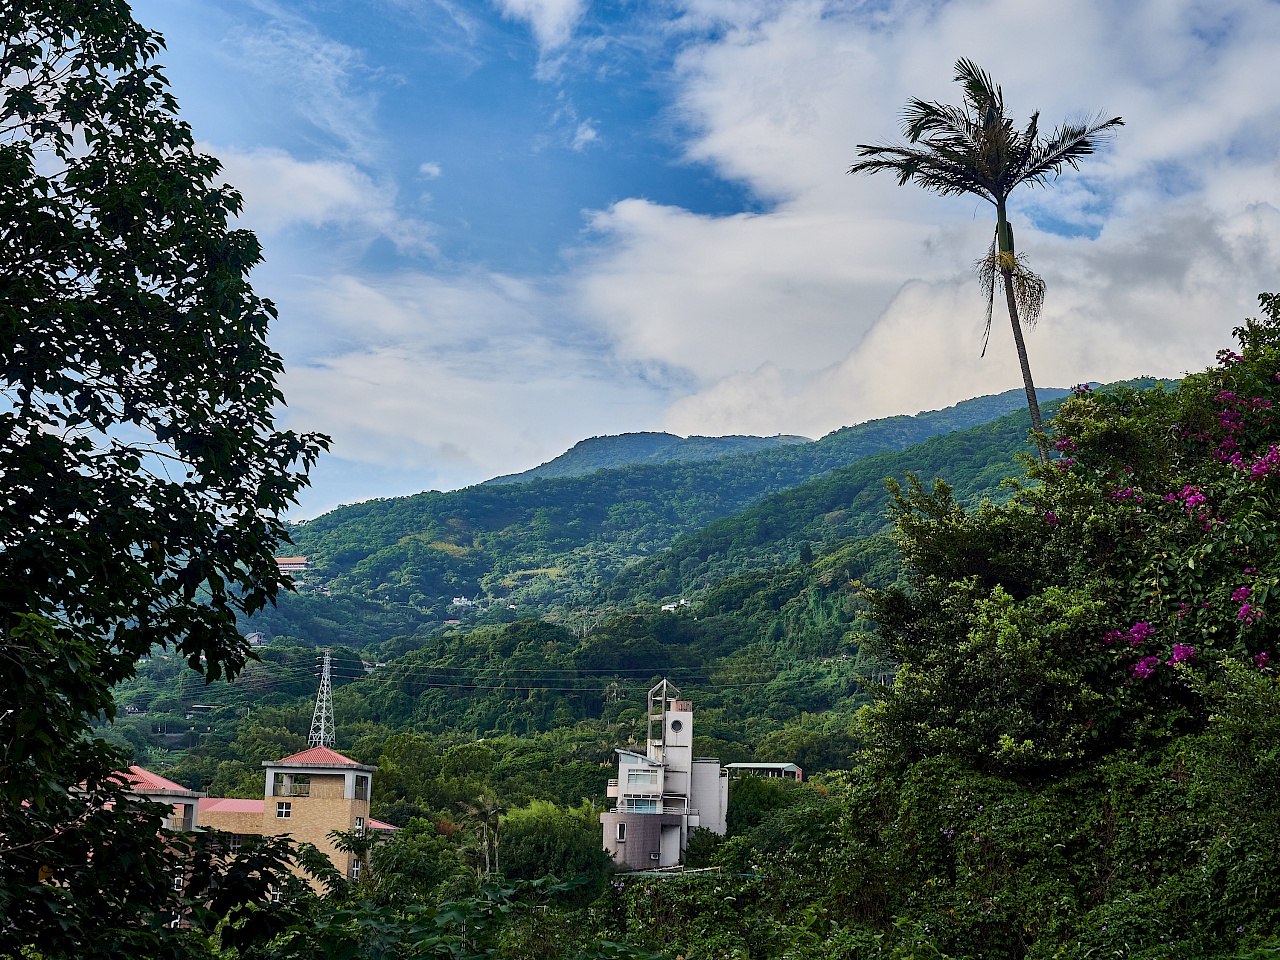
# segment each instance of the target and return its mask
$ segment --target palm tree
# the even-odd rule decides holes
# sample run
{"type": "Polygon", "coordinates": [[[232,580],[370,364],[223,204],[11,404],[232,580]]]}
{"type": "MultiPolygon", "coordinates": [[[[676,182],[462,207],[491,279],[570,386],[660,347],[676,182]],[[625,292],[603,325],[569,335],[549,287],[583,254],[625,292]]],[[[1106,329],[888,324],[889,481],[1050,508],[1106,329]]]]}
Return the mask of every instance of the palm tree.
{"type": "Polygon", "coordinates": [[[498,844],[500,821],[507,811],[495,798],[482,794],[472,802],[460,802],[458,805],[463,814],[464,822],[477,828],[477,834],[481,848],[484,876],[501,871],[498,860],[498,844]],[[490,853],[492,853],[492,869],[491,866],[490,853]]]}
{"type": "Polygon", "coordinates": [[[1086,120],[1062,123],[1047,139],[1040,136],[1038,111],[1020,131],[1005,114],[1002,91],[988,73],[966,58],[956,62],[954,80],[963,85],[964,101],[962,108],[912,98],[904,109],[903,124],[907,145],[857,145],[859,161],[850,166],[848,173],[893,172],[901,186],[911,182],[944,195],[976,194],[996,207],[996,230],[988,255],[976,264],[988,300],[983,355],[989,338],[997,274],[1001,276],[1033,428],[1037,436],[1042,459],[1048,460],[1042,423],[1020,321],[1033,326],[1043,301],[1044,283],[1015,251],[1013,231],[1007,216],[1007,200],[1012,190],[1023,183],[1045,185],[1067,166],[1077,169],[1080,159],[1093,153],[1110,129],[1124,125],[1120,117],[1104,120],[1100,115],[1086,120]]]}

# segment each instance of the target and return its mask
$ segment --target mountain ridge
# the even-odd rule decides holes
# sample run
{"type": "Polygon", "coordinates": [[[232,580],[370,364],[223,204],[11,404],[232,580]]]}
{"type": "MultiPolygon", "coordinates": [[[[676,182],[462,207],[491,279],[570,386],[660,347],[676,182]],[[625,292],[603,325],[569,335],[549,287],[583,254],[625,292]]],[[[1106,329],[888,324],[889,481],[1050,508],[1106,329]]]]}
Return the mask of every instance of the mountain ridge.
{"type": "Polygon", "coordinates": [[[500,476],[484,481],[483,485],[498,485],[529,482],[535,480],[584,476],[597,470],[644,464],[656,464],[674,461],[699,461],[768,449],[776,446],[813,443],[811,438],[781,434],[771,437],[744,435],[707,436],[695,435],[684,437],[664,432],[639,431],[593,437],[578,441],[573,447],[554,458],[528,470],[500,476]]]}

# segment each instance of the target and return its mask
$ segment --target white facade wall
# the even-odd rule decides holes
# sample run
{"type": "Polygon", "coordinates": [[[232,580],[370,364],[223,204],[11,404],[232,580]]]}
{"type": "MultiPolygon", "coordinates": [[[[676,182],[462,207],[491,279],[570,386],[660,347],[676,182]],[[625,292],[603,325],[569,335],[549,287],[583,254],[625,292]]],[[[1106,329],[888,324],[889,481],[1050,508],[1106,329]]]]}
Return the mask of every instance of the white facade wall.
{"type": "Polygon", "coordinates": [[[717,759],[693,759],[693,713],[690,701],[663,699],[660,721],[656,710],[651,716],[651,736],[644,754],[620,749],[617,783],[609,786],[609,796],[617,799],[615,810],[602,815],[605,848],[621,863],[633,869],[677,864],[682,861],[690,830],[705,827],[722,836],[727,830],[728,783],[717,759]],[[625,829],[634,841],[642,841],[646,850],[640,851],[637,843],[620,839],[617,831],[625,829]],[[660,827],[648,819],[661,817],[660,827]]]}

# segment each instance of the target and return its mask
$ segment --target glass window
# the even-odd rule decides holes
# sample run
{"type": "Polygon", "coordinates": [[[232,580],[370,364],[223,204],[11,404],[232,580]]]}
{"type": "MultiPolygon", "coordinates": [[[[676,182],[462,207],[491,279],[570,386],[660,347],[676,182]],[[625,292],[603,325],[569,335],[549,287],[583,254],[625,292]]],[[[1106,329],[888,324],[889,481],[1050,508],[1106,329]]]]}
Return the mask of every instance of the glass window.
{"type": "Polygon", "coordinates": [[[272,795],[277,796],[281,796],[286,794],[285,782],[285,774],[277,772],[274,776],[272,795]]]}
{"type": "Polygon", "coordinates": [[[627,781],[628,785],[657,785],[658,781],[658,771],[654,770],[629,770],[627,774],[627,781]]]}
{"type": "Polygon", "coordinates": [[[618,842],[625,842],[626,838],[626,822],[619,822],[616,826],[616,838],[618,842]]]}
{"type": "Polygon", "coordinates": [[[365,821],[363,817],[355,817],[355,832],[357,836],[364,837],[365,821]]]}
{"type": "Polygon", "coordinates": [[[626,808],[627,812],[638,813],[658,813],[658,802],[657,798],[628,798],[626,802],[626,808]]]}
{"type": "Polygon", "coordinates": [[[270,899],[272,903],[277,904],[281,902],[281,890],[277,885],[270,888],[270,899]]]}
{"type": "Polygon", "coordinates": [[[291,802],[278,801],[276,807],[276,817],[279,819],[287,819],[291,818],[291,802]]]}
{"type": "Polygon", "coordinates": [[[357,859],[352,861],[351,874],[352,879],[357,880],[360,878],[362,864],[360,860],[357,859]]]}
{"type": "Polygon", "coordinates": [[[238,852],[242,845],[243,839],[241,835],[233,834],[230,839],[230,850],[233,854],[238,852]]]}
{"type": "Polygon", "coordinates": [[[369,797],[369,777],[358,775],[355,778],[355,799],[360,800],[367,800],[369,797]]]}

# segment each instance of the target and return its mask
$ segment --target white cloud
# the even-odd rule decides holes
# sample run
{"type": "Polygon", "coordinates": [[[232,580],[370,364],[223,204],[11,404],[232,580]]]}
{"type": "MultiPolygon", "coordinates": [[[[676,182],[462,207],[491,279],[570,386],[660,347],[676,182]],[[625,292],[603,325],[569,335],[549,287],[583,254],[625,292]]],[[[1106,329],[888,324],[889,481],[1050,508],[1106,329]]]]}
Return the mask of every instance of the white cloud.
{"type": "Polygon", "coordinates": [[[580,152],[600,138],[592,120],[588,119],[582,122],[577,127],[571,145],[574,151],[580,152]]]}
{"type": "Polygon", "coordinates": [[[442,167],[440,163],[431,161],[433,162],[424,162],[419,165],[419,172],[425,179],[438,179],[442,174],[442,167]]]}
{"type": "Polygon", "coordinates": [[[224,180],[239,189],[244,199],[243,220],[251,228],[270,235],[295,226],[342,228],[359,240],[382,234],[403,250],[424,253],[434,252],[428,225],[401,216],[396,209],[394,187],[378,184],[351,163],[331,160],[301,161],[282,150],[270,148],[241,151],[230,147],[201,146],[222,160],[224,180]]]}
{"type": "Polygon", "coordinates": [[[1090,159],[1047,190],[1024,189],[1014,208],[1019,244],[1050,284],[1044,318],[1027,340],[1037,381],[1046,386],[1147,374],[1173,375],[1208,364],[1262,289],[1280,287],[1280,111],[1267,82],[1280,36],[1280,6],[1245,0],[1208,8],[1190,2],[1131,4],[969,0],[926,8],[903,2],[873,9],[837,3],[687,3],[686,17],[720,27],[717,40],[690,45],[679,59],[680,110],[696,131],[688,153],[775,202],[767,213],[714,218],[634,199],[615,204],[591,220],[600,242],[577,266],[575,291],[579,308],[612,333],[621,357],[683,366],[699,386],[671,406],[665,425],[677,432],[820,433],[857,420],[936,407],[1021,384],[1006,320],[997,315],[988,356],[979,360],[983,308],[970,265],[990,241],[991,211],[982,201],[940,198],[885,177],[849,179],[844,173],[859,143],[896,138],[898,113],[910,95],[955,102],[950,66],[960,56],[974,57],[1004,85],[1012,114],[1024,118],[1039,107],[1047,123],[1101,108],[1127,119],[1112,149],[1090,159]],[[1084,235],[1066,238],[1035,225],[1074,224],[1084,235]],[[1055,38],[1052,44],[1009,43],[1013,36],[1055,38]]]}
{"type": "Polygon", "coordinates": [[[662,384],[646,380],[609,357],[604,344],[590,332],[564,322],[555,296],[529,283],[501,275],[477,274],[446,278],[406,273],[376,281],[345,275],[315,281],[291,296],[292,309],[308,314],[314,332],[306,348],[296,347],[283,383],[289,402],[288,423],[299,428],[321,430],[333,435],[335,456],[420,477],[419,489],[459,486],[543,462],[585,436],[609,432],[618,422],[656,422],[669,395],[662,384]]]}
{"type": "Polygon", "coordinates": [[[268,1],[261,6],[269,20],[234,33],[231,48],[240,69],[260,78],[260,82],[280,94],[296,115],[335,142],[351,158],[364,164],[374,161],[379,149],[375,120],[377,97],[372,89],[362,81],[372,73],[359,50],[324,35],[309,21],[268,1]]]}
{"type": "Polygon", "coordinates": [[[573,30],[581,18],[587,6],[586,0],[494,0],[496,7],[508,18],[529,23],[540,48],[545,53],[552,52],[564,46],[572,36],[573,30]]]}

